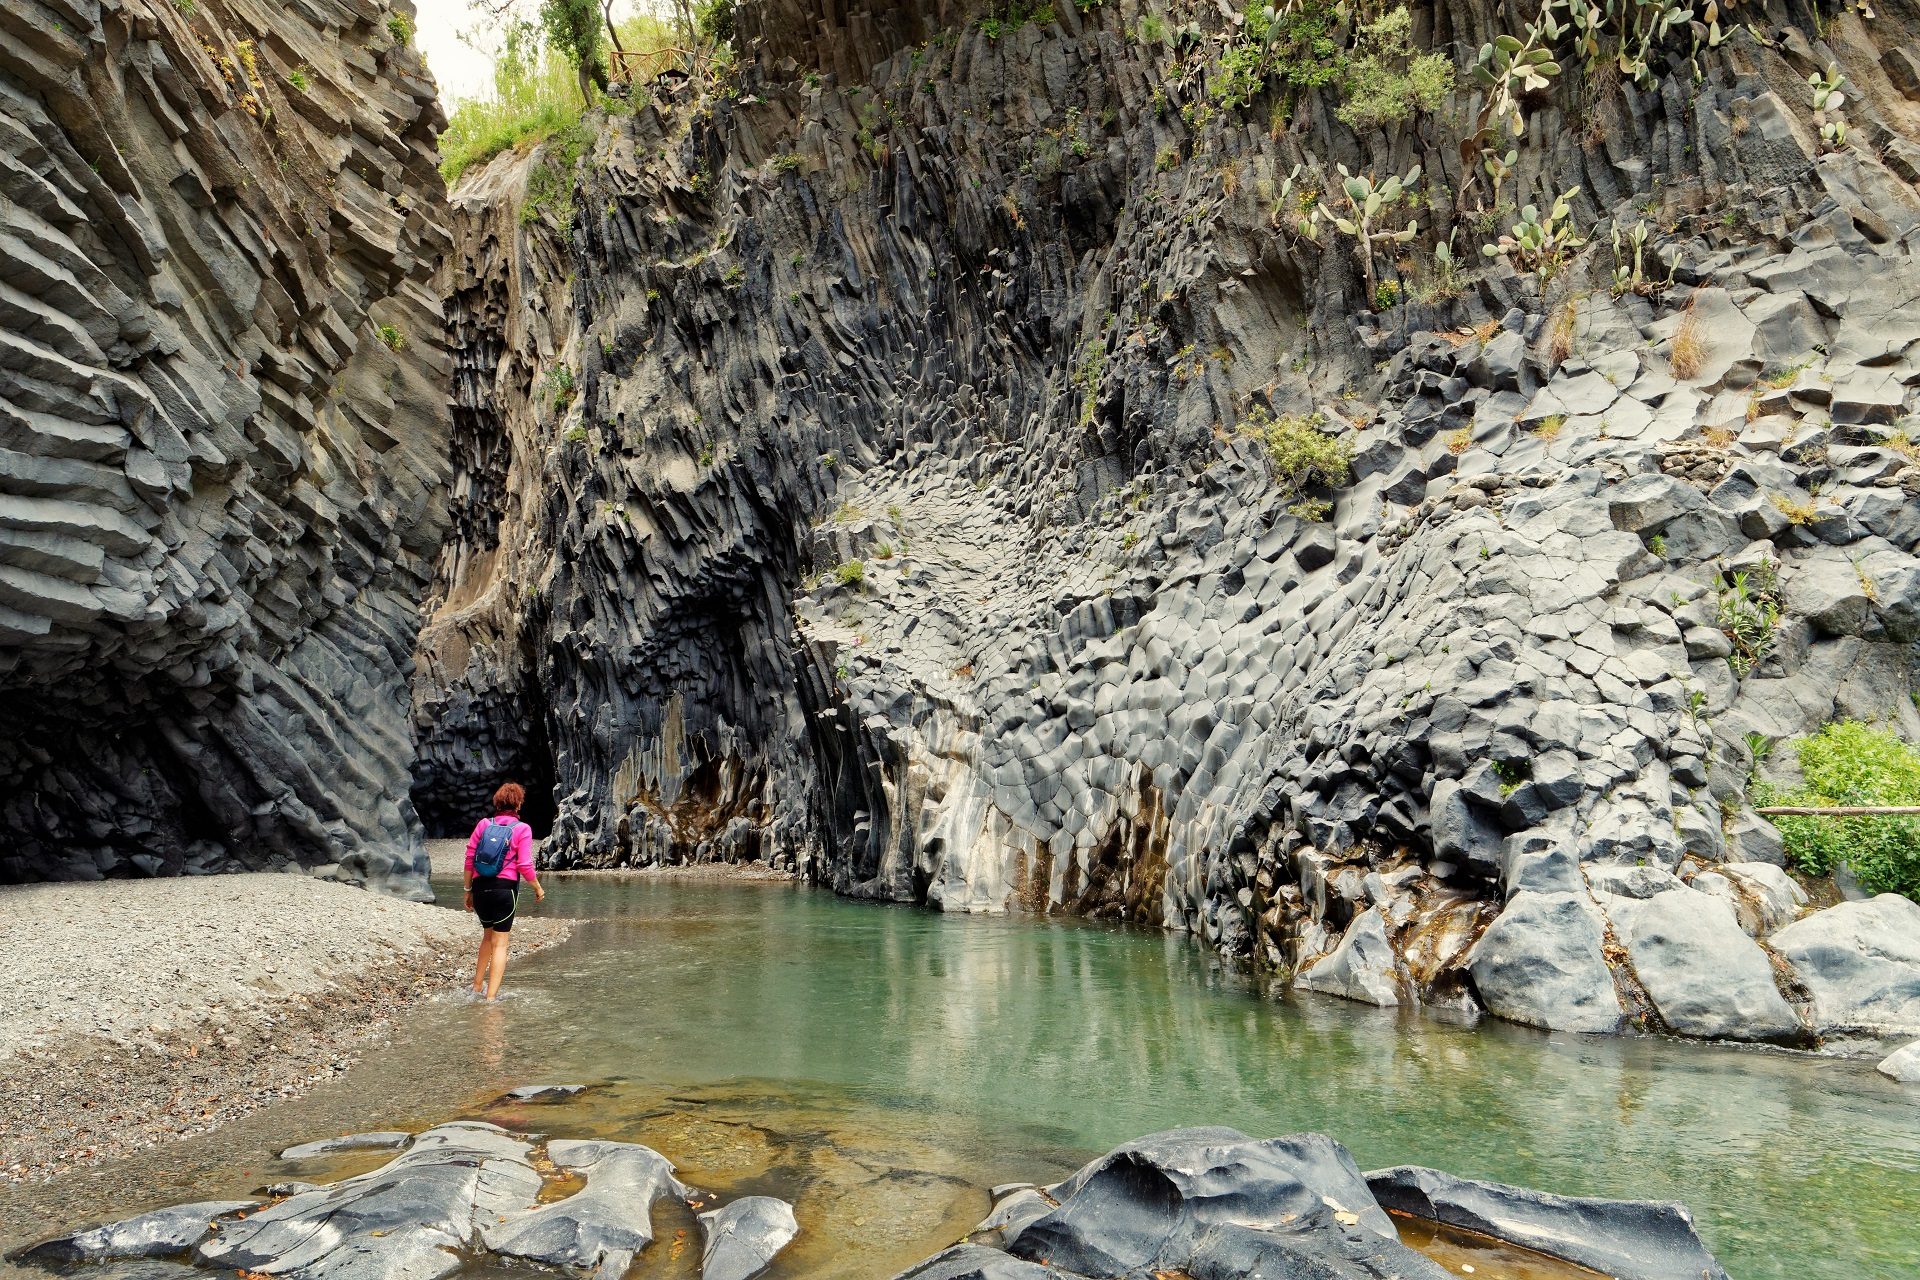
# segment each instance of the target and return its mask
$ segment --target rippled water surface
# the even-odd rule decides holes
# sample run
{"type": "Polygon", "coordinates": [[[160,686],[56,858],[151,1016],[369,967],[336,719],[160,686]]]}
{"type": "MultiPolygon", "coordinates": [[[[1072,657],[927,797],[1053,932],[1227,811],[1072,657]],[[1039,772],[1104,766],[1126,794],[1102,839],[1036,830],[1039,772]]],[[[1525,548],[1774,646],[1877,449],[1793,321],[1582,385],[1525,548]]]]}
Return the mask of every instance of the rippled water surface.
{"type": "MultiPolygon", "coordinates": [[[[49,1191],[14,1190],[0,1237],[158,1203],[245,1191],[273,1177],[335,1175],[379,1162],[363,1156],[294,1171],[266,1154],[293,1141],[353,1129],[408,1127],[468,1114],[551,1133],[632,1137],[668,1153],[688,1180],[731,1194],[765,1190],[795,1200],[805,1232],[780,1265],[783,1276],[881,1276],[954,1240],[986,1211],[985,1185],[1054,1177],[1118,1141],[1172,1125],[1227,1124],[1256,1135],[1320,1129],[1345,1142],[1365,1168],[1407,1161],[1569,1193],[1684,1199],[1736,1280],[1907,1280],[1920,1275],[1920,1098],[1857,1064],[1654,1041],[1551,1037],[1489,1023],[1474,1029],[1315,997],[1271,1003],[1181,938],[1079,925],[953,917],[853,903],[789,886],[600,878],[558,881],[541,912],[583,918],[571,943],[509,969],[509,998],[492,1007],[451,999],[426,1008],[342,1081],[214,1133],[64,1180],[49,1191]],[[490,1103],[506,1086],[536,1081],[602,1082],[604,1086],[559,1107],[500,1108],[490,1103]]],[[[693,1275],[698,1249],[691,1221],[667,1216],[660,1243],[636,1275],[693,1275]]]]}

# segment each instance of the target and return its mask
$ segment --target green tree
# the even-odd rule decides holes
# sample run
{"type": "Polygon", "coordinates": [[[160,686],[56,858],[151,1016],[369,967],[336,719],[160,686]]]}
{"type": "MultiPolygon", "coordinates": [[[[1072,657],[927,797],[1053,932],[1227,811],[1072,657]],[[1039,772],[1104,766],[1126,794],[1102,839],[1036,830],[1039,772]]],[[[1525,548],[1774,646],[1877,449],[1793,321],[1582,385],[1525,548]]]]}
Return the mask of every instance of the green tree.
{"type": "Polygon", "coordinates": [[[576,69],[583,101],[591,103],[595,89],[604,90],[608,84],[603,45],[606,28],[603,14],[596,0],[540,0],[540,26],[550,46],[560,51],[576,69]]]}

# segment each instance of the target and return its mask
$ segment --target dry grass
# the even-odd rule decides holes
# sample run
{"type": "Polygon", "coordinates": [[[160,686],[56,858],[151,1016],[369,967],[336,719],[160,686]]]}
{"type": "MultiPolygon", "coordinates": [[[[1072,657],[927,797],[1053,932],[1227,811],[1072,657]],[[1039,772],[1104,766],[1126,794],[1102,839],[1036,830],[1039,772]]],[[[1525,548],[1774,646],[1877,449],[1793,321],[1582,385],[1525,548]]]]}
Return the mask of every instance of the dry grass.
{"type": "Polygon", "coordinates": [[[1677,379],[1687,380],[1697,376],[1705,361],[1706,345],[1698,317],[1690,305],[1683,314],[1670,342],[1669,353],[1670,370],[1677,379]]]}
{"type": "Polygon", "coordinates": [[[1920,464],[1920,442],[1916,442],[1909,430],[1902,429],[1892,433],[1885,441],[1886,446],[1901,455],[1911,463],[1920,464]]]}
{"type": "Polygon", "coordinates": [[[1782,494],[1775,494],[1770,496],[1773,504],[1793,525],[1800,526],[1810,524],[1816,517],[1816,509],[1813,501],[1798,502],[1782,494]]]}
{"type": "Polygon", "coordinates": [[[1553,313],[1547,332],[1547,356],[1553,366],[1558,367],[1566,361],[1572,353],[1578,318],[1578,299],[1569,297],[1553,313]]]}
{"type": "Polygon", "coordinates": [[[1718,450],[1725,450],[1731,448],[1737,440],[1737,433],[1730,428],[1724,427],[1713,427],[1706,429],[1703,433],[1703,438],[1706,444],[1718,450]]]}
{"type": "Polygon", "coordinates": [[[1471,444],[1471,431],[1466,428],[1460,428],[1447,434],[1444,438],[1446,447],[1450,454],[1458,456],[1467,451],[1471,444]]]}
{"type": "Polygon", "coordinates": [[[1531,432],[1535,437],[1545,441],[1551,441],[1557,438],[1564,426],[1566,421],[1565,415],[1552,415],[1539,421],[1531,428],[1531,432]]]}

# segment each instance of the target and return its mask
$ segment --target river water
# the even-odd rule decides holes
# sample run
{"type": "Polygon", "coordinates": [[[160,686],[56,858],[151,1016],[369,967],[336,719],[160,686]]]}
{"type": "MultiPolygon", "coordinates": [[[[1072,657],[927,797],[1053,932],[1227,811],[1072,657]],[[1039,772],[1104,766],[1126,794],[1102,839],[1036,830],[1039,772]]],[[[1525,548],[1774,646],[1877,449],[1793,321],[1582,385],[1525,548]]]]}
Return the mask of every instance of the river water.
{"type": "MultiPolygon", "coordinates": [[[[731,1195],[765,1191],[794,1200],[804,1230],[777,1275],[880,1277],[955,1240],[987,1211],[985,1185],[1056,1177],[1117,1142],[1172,1125],[1226,1124],[1258,1136],[1319,1129],[1346,1143],[1364,1168],[1406,1161],[1566,1193],[1683,1199],[1736,1280],[1911,1280],[1920,1274],[1920,1099],[1859,1063],[1661,1041],[1550,1036],[1488,1022],[1475,1028],[1318,997],[1265,1000],[1244,979],[1180,937],[1082,924],[960,917],[855,903],[787,885],[590,877],[557,880],[541,912],[583,919],[570,943],[510,967],[507,998],[490,1007],[451,997],[426,1008],[343,1079],[218,1131],[61,1180],[54,1194],[14,1191],[48,1229],[160,1203],[245,1192],[269,1179],[332,1177],[380,1162],[364,1154],[292,1170],[268,1154],[292,1142],[355,1129],[408,1128],[469,1114],[548,1133],[644,1140],[674,1159],[686,1180],[731,1195]],[[551,1080],[600,1086],[561,1106],[503,1107],[492,1102],[507,1086],[551,1080]]],[[[675,1208],[637,1275],[696,1275],[697,1234],[675,1208]]]]}

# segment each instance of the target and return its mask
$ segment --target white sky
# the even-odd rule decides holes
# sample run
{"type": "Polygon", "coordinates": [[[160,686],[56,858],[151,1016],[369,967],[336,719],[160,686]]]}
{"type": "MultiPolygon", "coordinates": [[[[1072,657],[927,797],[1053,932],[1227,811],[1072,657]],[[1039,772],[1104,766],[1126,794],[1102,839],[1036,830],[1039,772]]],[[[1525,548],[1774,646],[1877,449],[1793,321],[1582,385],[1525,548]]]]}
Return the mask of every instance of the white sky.
{"type": "Polygon", "coordinates": [[[415,0],[417,10],[416,41],[437,81],[443,103],[450,112],[455,101],[480,95],[491,88],[491,59],[460,41],[460,32],[478,25],[467,0],[415,0]]]}
{"type": "MultiPolygon", "coordinates": [[[[417,14],[415,40],[437,82],[443,106],[450,113],[456,101],[488,94],[492,86],[492,62],[490,54],[477,51],[459,38],[467,31],[482,39],[481,22],[469,0],[415,0],[417,14]]],[[[623,21],[633,12],[650,10],[647,0],[616,0],[613,8],[616,20],[623,21]]],[[[537,0],[518,0],[518,8],[529,18],[537,11],[537,0]]],[[[491,32],[483,37],[491,41],[491,32]]]]}

